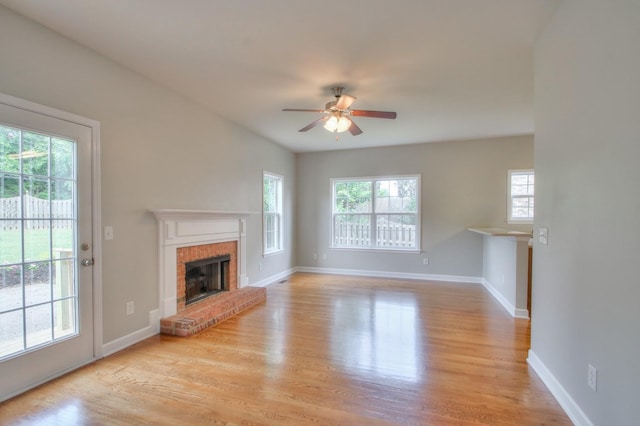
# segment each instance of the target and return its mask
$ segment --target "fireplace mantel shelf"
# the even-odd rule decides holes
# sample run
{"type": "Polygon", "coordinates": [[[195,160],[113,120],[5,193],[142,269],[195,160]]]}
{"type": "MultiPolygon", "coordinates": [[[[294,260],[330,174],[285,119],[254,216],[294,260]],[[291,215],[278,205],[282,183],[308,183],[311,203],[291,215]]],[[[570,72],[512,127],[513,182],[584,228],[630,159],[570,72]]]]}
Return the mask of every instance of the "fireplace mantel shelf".
{"type": "Polygon", "coordinates": [[[158,220],[192,219],[221,218],[226,218],[249,217],[247,216],[258,214],[257,212],[237,211],[222,211],[200,210],[174,209],[152,209],[150,210],[158,220]]]}

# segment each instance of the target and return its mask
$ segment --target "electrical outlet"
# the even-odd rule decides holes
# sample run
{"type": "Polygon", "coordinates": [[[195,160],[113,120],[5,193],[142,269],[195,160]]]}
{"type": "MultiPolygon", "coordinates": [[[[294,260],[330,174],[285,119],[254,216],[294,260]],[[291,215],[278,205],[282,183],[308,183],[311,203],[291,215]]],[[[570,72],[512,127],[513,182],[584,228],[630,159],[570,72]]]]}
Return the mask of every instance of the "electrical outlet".
{"type": "Polygon", "coordinates": [[[134,301],[130,301],[126,303],[126,315],[128,316],[134,314],[135,307],[134,306],[134,301]]]}
{"type": "Polygon", "coordinates": [[[259,271],[262,271],[263,269],[263,265],[260,261],[259,266],[259,271]]]}
{"type": "Polygon", "coordinates": [[[325,252],[322,256],[322,260],[327,260],[327,255],[325,252]]]}
{"type": "Polygon", "coordinates": [[[588,367],[587,385],[595,392],[597,389],[597,370],[593,365],[589,364],[588,367]]]}
{"type": "Polygon", "coordinates": [[[427,257],[423,258],[423,265],[429,265],[429,259],[430,258],[427,257]]]}
{"type": "Polygon", "coordinates": [[[318,260],[318,255],[319,254],[315,253],[313,255],[313,260],[317,260],[316,261],[318,260]]]}

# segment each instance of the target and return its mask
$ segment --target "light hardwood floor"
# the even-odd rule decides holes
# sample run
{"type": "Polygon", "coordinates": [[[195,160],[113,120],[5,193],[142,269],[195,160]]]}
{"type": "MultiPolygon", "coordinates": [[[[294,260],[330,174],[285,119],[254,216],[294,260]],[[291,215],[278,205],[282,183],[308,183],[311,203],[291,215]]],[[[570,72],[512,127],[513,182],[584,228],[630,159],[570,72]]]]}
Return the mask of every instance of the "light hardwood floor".
{"type": "Polygon", "coordinates": [[[268,286],[268,301],[191,338],[155,336],[125,350],[87,366],[0,405],[0,424],[91,425],[196,425],[200,424],[277,425],[366,425],[389,424],[416,425],[567,425],[572,424],[526,361],[529,339],[529,321],[510,317],[481,285],[310,274],[296,274],[284,282],[268,286]]]}

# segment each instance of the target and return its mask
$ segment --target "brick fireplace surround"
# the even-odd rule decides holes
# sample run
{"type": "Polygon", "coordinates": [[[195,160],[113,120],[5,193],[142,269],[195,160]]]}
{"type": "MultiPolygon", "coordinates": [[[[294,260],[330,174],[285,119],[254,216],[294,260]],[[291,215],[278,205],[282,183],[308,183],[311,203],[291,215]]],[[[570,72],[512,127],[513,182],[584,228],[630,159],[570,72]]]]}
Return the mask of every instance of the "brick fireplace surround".
{"type": "Polygon", "coordinates": [[[248,308],[266,300],[266,289],[257,287],[249,287],[246,275],[246,218],[251,213],[237,212],[224,212],[163,209],[152,211],[158,220],[159,288],[161,317],[160,326],[161,333],[179,336],[189,336],[239,313],[248,308]],[[214,294],[202,300],[185,306],[185,263],[215,257],[221,255],[230,255],[230,273],[229,290],[214,294]]]}

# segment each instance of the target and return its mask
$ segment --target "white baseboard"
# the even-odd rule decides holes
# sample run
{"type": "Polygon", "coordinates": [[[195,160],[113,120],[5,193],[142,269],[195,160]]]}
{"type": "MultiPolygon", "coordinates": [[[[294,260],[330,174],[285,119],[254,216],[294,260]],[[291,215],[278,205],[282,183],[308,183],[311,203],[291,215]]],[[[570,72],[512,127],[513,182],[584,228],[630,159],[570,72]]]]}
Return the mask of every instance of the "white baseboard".
{"type": "MultiPolygon", "coordinates": [[[[505,308],[513,317],[528,318],[528,311],[524,309],[516,309],[489,283],[481,277],[450,275],[427,274],[384,271],[307,267],[295,267],[254,283],[250,286],[259,287],[264,287],[288,277],[296,272],[300,272],[330,274],[374,277],[446,282],[457,283],[464,283],[483,284],[490,292],[505,308]]],[[[124,349],[147,338],[159,333],[160,329],[159,309],[149,311],[149,325],[141,329],[102,345],[102,356],[107,356],[124,349]]]]}
{"type": "MultiPolygon", "coordinates": [[[[159,310],[156,309],[149,312],[149,325],[143,328],[122,337],[109,342],[102,345],[102,356],[105,357],[120,351],[160,332],[160,323],[159,310]]],[[[260,287],[264,287],[268,285],[281,280],[291,275],[296,272],[295,267],[255,283],[251,284],[251,286],[260,287]]]]}
{"type": "MultiPolygon", "coordinates": [[[[156,309],[149,312],[149,325],[143,328],[122,337],[109,342],[102,345],[102,356],[105,357],[120,351],[160,332],[160,323],[159,310],[156,309]]],[[[268,285],[281,280],[293,274],[296,270],[292,268],[255,283],[251,284],[251,286],[260,287],[264,287],[268,285]]]]}
{"type": "Polygon", "coordinates": [[[385,271],[325,268],[315,267],[298,267],[293,270],[297,272],[315,273],[358,276],[364,276],[388,278],[405,279],[459,283],[469,283],[482,284],[494,297],[513,317],[518,318],[529,319],[529,313],[527,309],[516,308],[492,285],[485,279],[481,277],[430,274],[408,273],[385,271]]]}
{"type": "Polygon", "coordinates": [[[482,277],[477,277],[450,275],[422,274],[416,273],[407,273],[387,271],[356,270],[352,269],[339,269],[329,268],[307,267],[298,267],[294,269],[298,272],[346,275],[363,276],[389,278],[408,279],[430,281],[439,281],[461,283],[473,283],[478,284],[482,283],[482,277]]]}
{"type": "Polygon", "coordinates": [[[40,379],[18,390],[13,391],[9,393],[0,395],[0,403],[37,387],[73,371],[91,363],[95,361],[98,358],[92,358],[88,360],[53,374],[40,379]]]}
{"type": "Polygon", "coordinates": [[[575,401],[532,350],[529,349],[527,361],[549,390],[558,402],[573,423],[577,426],[594,426],[591,421],[575,401]]]}
{"type": "Polygon", "coordinates": [[[483,278],[481,282],[483,285],[492,295],[509,313],[512,317],[518,318],[529,319],[529,313],[527,309],[522,309],[514,307],[490,282],[483,278]]]}
{"type": "Polygon", "coordinates": [[[530,319],[528,309],[526,309],[516,308],[513,315],[515,318],[530,319]]]}
{"type": "Polygon", "coordinates": [[[149,325],[141,329],[102,345],[102,356],[107,356],[122,350],[149,337],[153,336],[159,333],[160,329],[159,309],[156,309],[149,312],[149,325]]]}
{"type": "Polygon", "coordinates": [[[265,287],[288,277],[296,272],[296,268],[292,268],[267,278],[254,283],[249,286],[255,287],[265,287]]]}

